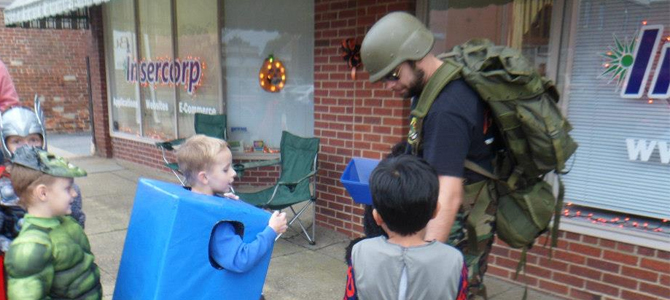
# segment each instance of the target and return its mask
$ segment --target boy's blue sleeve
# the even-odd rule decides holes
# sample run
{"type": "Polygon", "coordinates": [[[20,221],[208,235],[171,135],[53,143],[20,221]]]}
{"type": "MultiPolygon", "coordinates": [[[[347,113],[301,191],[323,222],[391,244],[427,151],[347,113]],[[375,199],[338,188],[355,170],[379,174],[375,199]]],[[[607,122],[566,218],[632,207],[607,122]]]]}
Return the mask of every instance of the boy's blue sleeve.
{"type": "Polygon", "coordinates": [[[222,222],[216,226],[210,245],[210,253],[215,262],[225,269],[229,271],[240,273],[246,272],[256,265],[265,254],[272,249],[275,239],[277,235],[271,227],[267,226],[264,231],[257,234],[256,239],[249,243],[245,243],[240,236],[235,233],[235,229],[230,223],[222,222]]]}

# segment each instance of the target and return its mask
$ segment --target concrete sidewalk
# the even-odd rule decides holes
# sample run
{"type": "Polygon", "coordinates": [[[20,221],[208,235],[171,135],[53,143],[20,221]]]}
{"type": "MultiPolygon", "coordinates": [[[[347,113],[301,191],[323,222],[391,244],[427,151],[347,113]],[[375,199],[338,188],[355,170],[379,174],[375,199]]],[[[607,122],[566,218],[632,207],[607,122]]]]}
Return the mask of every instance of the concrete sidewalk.
{"type": "MultiPolygon", "coordinates": [[[[139,165],[119,160],[85,156],[87,136],[75,136],[60,145],[50,144],[50,151],[65,154],[75,164],[87,170],[88,176],[76,180],[82,191],[84,208],[87,218],[85,230],[89,238],[98,264],[101,270],[105,299],[111,299],[112,297],[138,178],[143,177],[176,182],[172,174],[162,172],[139,165]],[[67,144],[81,149],[67,149],[67,144]]],[[[296,299],[342,299],[345,286],[346,265],[344,262],[345,248],[350,241],[346,236],[317,226],[317,240],[314,246],[309,245],[303,237],[294,231],[290,231],[276,243],[264,289],[265,298],[269,300],[296,299]]],[[[521,299],[523,287],[489,277],[486,280],[491,300],[521,299]]],[[[553,300],[557,298],[530,291],[528,299],[553,300]]]]}

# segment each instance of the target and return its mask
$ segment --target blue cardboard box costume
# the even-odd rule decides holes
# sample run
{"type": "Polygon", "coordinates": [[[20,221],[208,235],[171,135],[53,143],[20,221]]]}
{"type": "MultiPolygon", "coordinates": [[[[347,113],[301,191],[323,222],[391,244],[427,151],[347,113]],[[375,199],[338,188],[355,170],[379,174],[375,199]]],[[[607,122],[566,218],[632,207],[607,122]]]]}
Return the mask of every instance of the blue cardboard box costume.
{"type": "Polygon", "coordinates": [[[114,299],[122,300],[137,299],[147,300],[192,299],[260,299],[272,252],[267,253],[254,268],[244,273],[233,273],[221,268],[209,258],[209,242],[214,228],[219,222],[228,221],[233,222],[240,233],[244,242],[248,242],[267,227],[270,214],[243,202],[193,193],[178,185],[142,178],[138,185],[115,288],[114,299]]]}

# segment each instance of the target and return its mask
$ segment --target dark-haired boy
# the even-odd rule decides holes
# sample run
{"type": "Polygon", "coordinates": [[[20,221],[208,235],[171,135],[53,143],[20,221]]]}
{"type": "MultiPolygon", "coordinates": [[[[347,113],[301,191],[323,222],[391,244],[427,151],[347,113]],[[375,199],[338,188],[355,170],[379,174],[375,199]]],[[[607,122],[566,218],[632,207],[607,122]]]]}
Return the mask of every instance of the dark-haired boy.
{"type": "Polygon", "coordinates": [[[466,299],[467,283],[467,271],[462,254],[455,248],[434,240],[425,241],[426,224],[435,216],[439,205],[437,201],[439,186],[436,171],[421,159],[407,154],[383,160],[370,175],[370,188],[374,206],[373,215],[375,222],[381,226],[388,235],[363,240],[354,245],[351,255],[351,265],[348,272],[347,289],[344,299],[466,299]]]}

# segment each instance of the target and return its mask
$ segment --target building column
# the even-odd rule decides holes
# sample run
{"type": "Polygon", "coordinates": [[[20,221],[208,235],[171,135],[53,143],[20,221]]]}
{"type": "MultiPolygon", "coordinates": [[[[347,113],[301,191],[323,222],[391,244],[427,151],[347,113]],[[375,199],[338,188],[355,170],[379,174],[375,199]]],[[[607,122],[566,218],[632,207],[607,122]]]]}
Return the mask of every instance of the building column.
{"type": "Polygon", "coordinates": [[[91,78],[93,105],[93,117],[96,154],[103,157],[112,157],[113,153],[112,148],[112,142],[109,129],[109,121],[110,113],[108,107],[108,101],[106,79],[106,75],[103,19],[102,6],[98,5],[89,8],[89,16],[90,28],[92,36],[89,51],[91,74],[91,78]]]}

